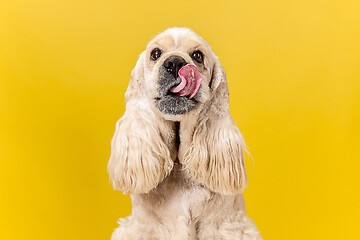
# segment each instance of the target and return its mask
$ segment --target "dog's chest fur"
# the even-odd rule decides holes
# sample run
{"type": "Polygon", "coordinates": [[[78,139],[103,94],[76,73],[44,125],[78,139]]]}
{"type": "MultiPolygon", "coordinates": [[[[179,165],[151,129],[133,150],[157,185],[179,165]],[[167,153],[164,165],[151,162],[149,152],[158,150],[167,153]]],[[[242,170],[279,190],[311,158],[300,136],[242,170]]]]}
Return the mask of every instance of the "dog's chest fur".
{"type": "Polygon", "coordinates": [[[163,125],[166,129],[167,135],[163,135],[164,142],[168,145],[174,164],[173,168],[169,175],[155,188],[148,193],[144,194],[131,194],[132,200],[133,212],[138,211],[144,212],[147,216],[151,216],[152,219],[146,219],[149,221],[157,221],[161,224],[172,225],[176,228],[187,228],[187,231],[194,232],[191,234],[196,234],[196,224],[212,201],[217,194],[193,180],[188,172],[179,161],[178,154],[181,140],[179,132],[180,123],[176,122],[166,122],[168,123],[163,125]],[[182,223],[183,227],[179,227],[182,223]]]}
{"type": "Polygon", "coordinates": [[[152,209],[155,215],[163,215],[159,212],[166,214],[167,211],[172,213],[177,212],[181,215],[187,215],[194,219],[200,214],[196,212],[197,206],[202,205],[211,199],[215,193],[213,193],[208,189],[193,181],[189,176],[187,172],[177,160],[171,172],[159,185],[148,193],[137,195],[132,195],[133,201],[133,206],[140,205],[146,206],[146,210],[152,209]],[[150,209],[149,206],[153,206],[150,209]]]}
{"type": "Polygon", "coordinates": [[[178,234],[189,234],[185,239],[196,239],[198,224],[212,200],[216,194],[206,188],[201,186],[190,179],[186,171],[182,169],[182,165],[177,161],[174,165],[172,172],[157,187],[146,194],[132,195],[133,212],[143,212],[150,219],[144,219],[144,221],[156,222],[160,224],[169,226],[170,229],[178,229],[178,234]]]}
{"type": "Polygon", "coordinates": [[[148,218],[139,220],[145,225],[154,223],[167,226],[166,229],[172,229],[170,239],[198,239],[198,235],[199,229],[209,224],[216,224],[212,220],[215,215],[219,219],[229,214],[235,210],[245,209],[242,194],[236,195],[223,195],[214,192],[192,179],[190,174],[186,168],[182,164],[179,158],[184,152],[188,148],[194,128],[195,122],[190,119],[188,121],[176,122],[164,121],[160,130],[164,141],[168,146],[174,165],[170,173],[158,186],[147,193],[131,195],[134,214],[144,216],[148,218]]]}

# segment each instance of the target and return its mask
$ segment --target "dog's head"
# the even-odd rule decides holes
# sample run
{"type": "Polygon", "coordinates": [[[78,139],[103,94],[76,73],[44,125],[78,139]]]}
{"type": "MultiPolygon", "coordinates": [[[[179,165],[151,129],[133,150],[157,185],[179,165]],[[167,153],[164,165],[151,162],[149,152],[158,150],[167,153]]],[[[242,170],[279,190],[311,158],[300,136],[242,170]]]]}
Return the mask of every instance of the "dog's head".
{"type": "Polygon", "coordinates": [[[218,60],[208,44],[199,36],[187,28],[171,28],[160,34],[149,43],[145,51],[141,53],[136,65],[131,74],[131,78],[126,94],[126,111],[124,115],[118,122],[112,142],[112,151],[108,167],[110,177],[115,188],[126,192],[139,193],[147,192],[158,185],[172,169],[173,162],[177,159],[187,168],[194,179],[214,191],[225,193],[237,193],[242,191],[246,184],[246,175],[243,157],[243,149],[244,145],[242,136],[230,116],[228,88],[225,73],[218,60]],[[169,151],[169,138],[180,138],[179,149],[169,151]],[[169,126],[169,122],[174,125],[173,121],[188,123],[180,124],[179,136],[175,136],[174,129],[169,126]]]}
{"type": "Polygon", "coordinates": [[[215,55],[208,44],[199,36],[192,31],[186,28],[171,28],[155,37],[148,45],[146,49],[140,56],[136,67],[133,72],[133,77],[137,79],[142,88],[143,94],[151,103],[153,110],[161,114],[165,119],[178,121],[190,115],[199,113],[204,103],[210,99],[211,95],[211,88],[218,84],[213,81],[214,77],[224,73],[222,70],[215,55]],[[182,87],[178,85],[184,85],[182,91],[171,91],[176,87],[182,87]],[[181,76],[181,68],[186,76],[181,76]],[[194,74],[191,79],[190,74],[194,74]]]}

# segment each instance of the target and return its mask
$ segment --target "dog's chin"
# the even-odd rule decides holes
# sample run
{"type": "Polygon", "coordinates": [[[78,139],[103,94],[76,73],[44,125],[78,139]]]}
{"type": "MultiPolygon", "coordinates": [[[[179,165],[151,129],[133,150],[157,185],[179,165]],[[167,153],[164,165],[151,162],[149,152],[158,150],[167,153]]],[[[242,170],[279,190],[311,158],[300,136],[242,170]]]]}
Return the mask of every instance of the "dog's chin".
{"type": "Polygon", "coordinates": [[[160,112],[163,117],[168,120],[175,121],[181,121],[183,118],[196,113],[199,105],[200,103],[194,99],[195,98],[190,99],[186,96],[167,95],[163,97],[156,99],[155,103],[156,107],[160,112]]]}
{"type": "Polygon", "coordinates": [[[163,97],[158,101],[158,106],[159,111],[165,114],[170,115],[182,115],[194,109],[196,105],[196,100],[188,99],[189,98],[185,96],[167,95],[163,97]]]}

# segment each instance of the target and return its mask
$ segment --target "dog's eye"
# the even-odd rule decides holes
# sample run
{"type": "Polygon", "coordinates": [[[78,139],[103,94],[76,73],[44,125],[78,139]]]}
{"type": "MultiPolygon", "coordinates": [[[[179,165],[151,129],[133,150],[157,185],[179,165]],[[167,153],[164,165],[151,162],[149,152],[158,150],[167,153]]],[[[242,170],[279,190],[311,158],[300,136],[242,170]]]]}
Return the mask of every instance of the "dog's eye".
{"type": "Polygon", "coordinates": [[[199,63],[202,63],[204,58],[202,52],[200,51],[196,51],[192,53],[191,56],[191,57],[199,63]]]}
{"type": "Polygon", "coordinates": [[[154,48],[156,49],[153,49],[150,55],[151,59],[151,60],[156,61],[161,56],[162,52],[159,48],[154,48]]]}

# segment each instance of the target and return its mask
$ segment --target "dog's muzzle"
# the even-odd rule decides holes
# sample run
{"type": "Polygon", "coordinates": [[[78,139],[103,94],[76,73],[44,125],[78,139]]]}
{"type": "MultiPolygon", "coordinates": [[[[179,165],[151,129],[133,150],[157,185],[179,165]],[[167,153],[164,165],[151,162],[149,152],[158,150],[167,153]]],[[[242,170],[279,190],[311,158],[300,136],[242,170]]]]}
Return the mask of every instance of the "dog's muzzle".
{"type": "Polygon", "coordinates": [[[179,75],[179,70],[185,66],[189,64],[185,59],[180,56],[174,55],[169,57],[164,61],[159,70],[158,92],[160,97],[156,99],[158,104],[158,109],[162,112],[166,114],[174,115],[178,115],[183,114],[191,110],[195,107],[196,102],[196,96],[198,92],[195,95],[191,100],[188,96],[182,96],[178,93],[170,91],[175,87],[180,85],[183,81],[179,75]]]}

